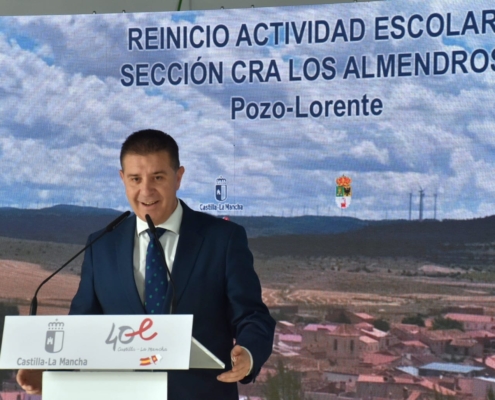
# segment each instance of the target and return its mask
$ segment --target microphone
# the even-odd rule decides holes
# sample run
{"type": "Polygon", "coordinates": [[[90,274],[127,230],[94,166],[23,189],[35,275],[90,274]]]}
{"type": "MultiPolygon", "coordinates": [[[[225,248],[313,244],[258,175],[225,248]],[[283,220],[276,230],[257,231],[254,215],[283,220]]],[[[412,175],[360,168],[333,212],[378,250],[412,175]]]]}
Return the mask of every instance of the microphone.
{"type": "Polygon", "coordinates": [[[170,270],[166,262],[164,250],[161,244],[157,235],[156,228],[150,216],[147,213],[145,216],[149,229],[153,235],[156,243],[159,249],[162,256],[162,260],[165,266],[168,277],[172,287],[172,295],[171,310],[170,314],[175,314],[176,310],[175,284],[172,277],[170,270]]]}
{"type": "Polygon", "coordinates": [[[37,295],[42,286],[50,280],[71,262],[76,258],[89,247],[101,238],[101,237],[117,228],[130,214],[130,211],[126,211],[114,220],[108,224],[101,234],[93,240],[88,244],[74,256],[49,276],[40,284],[36,290],[30,305],[30,316],[36,315],[38,303],[37,299],[37,295]]]}

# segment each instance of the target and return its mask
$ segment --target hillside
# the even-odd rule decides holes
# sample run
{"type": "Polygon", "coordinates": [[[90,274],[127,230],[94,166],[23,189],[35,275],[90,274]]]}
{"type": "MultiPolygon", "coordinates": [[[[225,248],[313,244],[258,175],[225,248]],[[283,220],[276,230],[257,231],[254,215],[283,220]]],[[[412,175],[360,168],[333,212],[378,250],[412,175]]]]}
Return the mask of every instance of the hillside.
{"type": "MultiPolygon", "coordinates": [[[[495,216],[468,220],[435,220],[415,221],[395,220],[371,221],[345,217],[308,216],[300,217],[234,217],[230,219],[246,228],[252,250],[259,254],[270,257],[284,256],[305,257],[345,256],[388,257],[409,257],[447,264],[479,266],[495,265],[495,216]]],[[[38,210],[27,210],[8,208],[0,208],[0,236],[4,238],[83,245],[89,234],[104,227],[121,212],[116,210],[61,205],[38,210]]],[[[2,257],[19,259],[18,251],[10,245],[2,248],[2,257]]]]}
{"type": "Polygon", "coordinates": [[[250,244],[252,250],[270,257],[285,256],[302,257],[325,257],[329,256],[338,257],[360,256],[371,257],[411,257],[446,264],[489,266],[495,265],[495,216],[469,220],[420,221],[398,221],[394,223],[369,225],[360,229],[332,235],[275,235],[270,237],[252,238],[250,244]]]}

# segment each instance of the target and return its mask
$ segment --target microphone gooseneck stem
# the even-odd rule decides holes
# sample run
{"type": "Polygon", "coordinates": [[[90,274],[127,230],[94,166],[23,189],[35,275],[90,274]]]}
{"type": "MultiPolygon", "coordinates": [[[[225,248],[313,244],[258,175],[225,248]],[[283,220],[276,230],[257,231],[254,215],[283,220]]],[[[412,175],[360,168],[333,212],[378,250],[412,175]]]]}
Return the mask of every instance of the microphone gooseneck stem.
{"type": "Polygon", "coordinates": [[[37,295],[40,290],[43,286],[46,283],[50,280],[83,252],[107,233],[112,231],[123,222],[130,214],[130,210],[123,213],[109,224],[107,226],[104,231],[88,244],[74,256],[55,271],[44,280],[41,283],[36,290],[31,302],[29,315],[31,316],[36,315],[38,303],[37,299],[37,295]]]}

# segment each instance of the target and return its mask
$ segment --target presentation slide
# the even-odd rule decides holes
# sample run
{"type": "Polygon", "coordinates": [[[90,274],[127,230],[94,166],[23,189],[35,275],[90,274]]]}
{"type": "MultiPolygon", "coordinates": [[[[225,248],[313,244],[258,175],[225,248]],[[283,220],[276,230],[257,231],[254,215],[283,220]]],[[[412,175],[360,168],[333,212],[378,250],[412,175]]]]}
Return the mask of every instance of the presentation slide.
{"type": "MultiPolygon", "coordinates": [[[[391,1],[309,6],[159,13],[7,17],[0,18],[0,315],[27,315],[32,294],[41,281],[83,247],[89,234],[102,228],[129,207],[120,175],[119,151],[123,140],[135,131],[150,128],[165,131],[177,140],[185,173],[178,195],[190,208],[244,225],[263,289],[263,298],[277,322],[273,352],[254,385],[238,385],[242,398],[271,400],[288,383],[291,392],[319,400],[344,392],[361,399],[377,396],[408,399],[413,391],[448,396],[486,396],[488,384],[475,376],[495,376],[495,358],[488,364],[495,347],[495,10],[492,1],[391,1]],[[471,366],[470,371],[457,372],[469,385],[439,382],[454,374],[446,365],[471,366]]],[[[40,291],[38,314],[66,314],[80,280],[81,257],[40,291]]],[[[13,385],[10,373],[0,370],[6,391],[13,385]]]]}

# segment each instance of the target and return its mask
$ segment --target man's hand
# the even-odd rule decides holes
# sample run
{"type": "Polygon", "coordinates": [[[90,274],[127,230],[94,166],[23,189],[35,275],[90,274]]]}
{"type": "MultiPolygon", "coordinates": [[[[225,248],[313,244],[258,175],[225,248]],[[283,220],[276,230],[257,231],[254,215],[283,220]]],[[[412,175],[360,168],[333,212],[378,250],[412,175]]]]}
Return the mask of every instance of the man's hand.
{"type": "Polygon", "coordinates": [[[226,383],[237,382],[245,378],[249,372],[251,368],[251,358],[247,351],[242,347],[237,345],[231,350],[232,369],[217,376],[218,380],[226,383]]]}
{"type": "Polygon", "coordinates": [[[41,394],[42,388],[42,376],[43,370],[32,370],[22,369],[18,371],[16,378],[18,383],[22,388],[24,390],[29,394],[38,395],[36,394],[41,394]]]}

